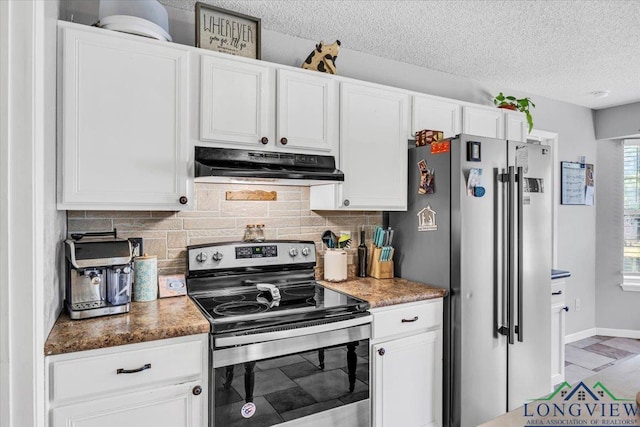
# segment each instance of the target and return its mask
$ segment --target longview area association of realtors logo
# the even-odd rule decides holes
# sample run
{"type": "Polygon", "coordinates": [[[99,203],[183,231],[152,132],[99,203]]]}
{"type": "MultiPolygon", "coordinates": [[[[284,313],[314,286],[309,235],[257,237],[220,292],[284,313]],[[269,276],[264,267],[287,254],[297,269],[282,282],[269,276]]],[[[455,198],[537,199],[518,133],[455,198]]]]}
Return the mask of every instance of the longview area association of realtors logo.
{"type": "Polygon", "coordinates": [[[593,427],[600,426],[640,426],[640,413],[637,402],[633,399],[619,398],[609,391],[602,382],[597,382],[590,388],[583,382],[574,385],[564,382],[557,387],[555,391],[545,398],[534,399],[524,404],[524,426],[571,426],[580,425],[593,427]]]}

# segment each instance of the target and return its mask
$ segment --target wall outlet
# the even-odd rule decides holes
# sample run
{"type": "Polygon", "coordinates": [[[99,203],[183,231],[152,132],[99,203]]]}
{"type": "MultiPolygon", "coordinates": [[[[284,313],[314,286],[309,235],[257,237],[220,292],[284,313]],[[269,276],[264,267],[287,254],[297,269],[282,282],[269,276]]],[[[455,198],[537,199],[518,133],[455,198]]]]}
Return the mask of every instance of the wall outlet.
{"type": "Polygon", "coordinates": [[[575,301],[575,311],[580,311],[581,309],[581,302],[579,298],[576,298],[575,301]]]}
{"type": "Polygon", "coordinates": [[[143,242],[143,238],[129,238],[127,239],[131,242],[132,250],[132,257],[141,256],[144,254],[143,242]]]}

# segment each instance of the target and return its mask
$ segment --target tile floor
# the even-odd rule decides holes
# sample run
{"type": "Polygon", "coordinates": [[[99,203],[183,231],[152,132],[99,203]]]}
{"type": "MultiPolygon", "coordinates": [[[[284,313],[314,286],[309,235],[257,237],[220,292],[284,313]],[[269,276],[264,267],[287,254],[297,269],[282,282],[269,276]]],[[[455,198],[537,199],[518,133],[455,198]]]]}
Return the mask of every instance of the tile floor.
{"type": "Polygon", "coordinates": [[[617,338],[598,335],[565,345],[565,380],[571,384],[575,383],[594,374],[637,355],[640,354],[640,340],[627,338],[617,338]]]}

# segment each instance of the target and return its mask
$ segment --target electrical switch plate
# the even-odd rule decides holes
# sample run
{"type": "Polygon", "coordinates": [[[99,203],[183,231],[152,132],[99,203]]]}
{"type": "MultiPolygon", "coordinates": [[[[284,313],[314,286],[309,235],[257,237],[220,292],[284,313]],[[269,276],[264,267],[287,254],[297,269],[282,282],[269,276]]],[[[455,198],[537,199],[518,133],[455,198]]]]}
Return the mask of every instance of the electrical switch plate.
{"type": "Polygon", "coordinates": [[[575,301],[575,311],[580,311],[581,309],[581,302],[579,298],[576,298],[575,301]]]}

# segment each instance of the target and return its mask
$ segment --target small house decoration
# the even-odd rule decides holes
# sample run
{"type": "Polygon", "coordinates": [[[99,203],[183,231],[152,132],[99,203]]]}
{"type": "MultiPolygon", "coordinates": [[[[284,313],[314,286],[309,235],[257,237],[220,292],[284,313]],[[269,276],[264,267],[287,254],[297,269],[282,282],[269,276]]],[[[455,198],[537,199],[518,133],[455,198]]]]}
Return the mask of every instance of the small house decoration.
{"type": "Polygon", "coordinates": [[[417,213],[418,221],[418,231],[433,231],[437,230],[436,217],[436,212],[432,209],[430,205],[426,205],[428,206],[424,208],[417,213]]]}
{"type": "Polygon", "coordinates": [[[337,74],[335,63],[337,58],[341,42],[337,39],[332,45],[325,45],[323,41],[317,44],[316,47],[309,55],[302,65],[302,68],[306,69],[315,70],[332,74],[337,74]]]}

